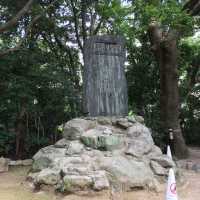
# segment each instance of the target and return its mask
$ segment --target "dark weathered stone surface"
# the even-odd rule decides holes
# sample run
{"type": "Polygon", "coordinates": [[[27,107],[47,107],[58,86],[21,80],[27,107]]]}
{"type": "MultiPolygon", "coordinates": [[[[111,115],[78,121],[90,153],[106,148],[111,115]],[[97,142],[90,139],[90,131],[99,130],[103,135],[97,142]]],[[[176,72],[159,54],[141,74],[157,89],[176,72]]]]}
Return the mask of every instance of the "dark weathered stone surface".
{"type": "Polygon", "coordinates": [[[85,44],[84,51],[84,112],[91,116],[114,116],[112,115],[125,116],[127,113],[128,108],[127,97],[127,88],[124,70],[125,52],[123,38],[115,36],[107,36],[94,36],[87,40],[85,44]]]}

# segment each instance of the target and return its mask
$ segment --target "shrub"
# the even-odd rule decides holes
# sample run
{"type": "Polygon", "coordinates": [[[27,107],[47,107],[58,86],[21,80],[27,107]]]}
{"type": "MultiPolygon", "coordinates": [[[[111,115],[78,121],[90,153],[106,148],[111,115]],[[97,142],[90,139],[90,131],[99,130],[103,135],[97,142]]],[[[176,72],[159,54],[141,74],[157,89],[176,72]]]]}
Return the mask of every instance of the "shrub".
{"type": "Polygon", "coordinates": [[[15,135],[12,133],[4,131],[0,131],[0,155],[3,156],[7,157],[8,155],[12,154],[13,151],[14,153],[15,143],[15,135]]]}

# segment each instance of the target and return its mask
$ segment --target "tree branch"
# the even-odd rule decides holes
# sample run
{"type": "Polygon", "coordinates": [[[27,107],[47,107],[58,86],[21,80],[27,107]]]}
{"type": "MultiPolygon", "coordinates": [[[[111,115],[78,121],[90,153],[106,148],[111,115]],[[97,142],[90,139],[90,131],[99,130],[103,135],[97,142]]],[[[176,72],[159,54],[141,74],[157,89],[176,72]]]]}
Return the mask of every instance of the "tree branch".
{"type": "Polygon", "coordinates": [[[44,40],[49,46],[52,52],[54,52],[54,53],[59,60],[59,55],[57,50],[56,49],[56,48],[51,39],[53,38],[48,38],[48,35],[44,33],[42,33],[42,36],[44,40]]]}
{"type": "Polygon", "coordinates": [[[103,22],[103,17],[102,17],[99,22],[95,29],[94,28],[93,35],[96,35],[101,27],[101,26],[103,22]]]}
{"type": "Polygon", "coordinates": [[[198,15],[200,12],[200,0],[193,8],[191,14],[193,16],[198,15]]]}
{"type": "Polygon", "coordinates": [[[56,0],[54,1],[50,4],[47,7],[44,11],[43,13],[36,15],[33,19],[28,25],[26,29],[25,33],[23,37],[20,41],[16,46],[17,47],[7,49],[3,51],[0,52],[0,57],[1,57],[7,54],[21,49],[19,48],[22,46],[26,39],[28,35],[31,30],[32,26],[41,18],[54,3],[58,1],[59,0],[56,0]]]}
{"type": "Polygon", "coordinates": [[[75,32],[78,45],[82,52],[83,52],[83,46],[80,39],[79,34],[78,27],[79,23],[78,25],[77,13],[76,9],[73,3],[73,0],[69,1],[71,2],[72,9],[74,20],[75,28],[75,32]]]}
{"type": "Polygon", "coordinates": [[[67,53],[69,57],[70,66],[69,66],[71,78],[72,80],[75,84],[78,89],[79,87],[79,79],[77,79],[77,71],[75,70],[75,66],[76,66],[74,62],[74,58],[71,50],[73,50],[69,47],[61,40],[55,35],[54,36],[54,37],[57,43],[60,48],[65,50],[67,53]]]}
{"type": "Polygon", "coordinates": [[[0,52],[0,57],[12,52],[19,50],[20,50],[20,48],[26,39],[33,25],[41,16],[42,15],[37,15],[29,24],[27,27],[27,28],[23,37],[20,41],[16,46],[17,47],[7,49],[3,51],[0,52]]]}
{"type": "Polygon", "coordinates": [[[90,10],[90,30],[89,31],[90,35],[92,35],[94,31],[94,25],[96,21],[96,16],[97,16],[95,12],[93,15],[92,10],[90,10]]]}
{"type": "Polygon", "coordinates": [[[200,1],[198,0],[190,0],[186,3],[185,4],[183,7],[183,10],[186,10],[190,15],[194,16],[199,14],[200,12],[200,1]]]}
{"type": "Polygon", "coordinates": [[[23,8],[18,12],[16,16],[11,19],[11,20],[4,24],[0,26],[0,33],[2,33],[6,31],[12,27],[17,24],[17,23],[24,14],[29,10],[31,6],[34,1],[35,0],[29,0],[23,8]]]}
{"type": "Polygon", "coordinates": [[[81,3],[81,11],[82,25],[82,29],[83,39],[83,43],[86,39],[87,35],[86,20],[86,9],[87,9],[86,5],[86,1],[84,0],[82,0],[81,3]]]}

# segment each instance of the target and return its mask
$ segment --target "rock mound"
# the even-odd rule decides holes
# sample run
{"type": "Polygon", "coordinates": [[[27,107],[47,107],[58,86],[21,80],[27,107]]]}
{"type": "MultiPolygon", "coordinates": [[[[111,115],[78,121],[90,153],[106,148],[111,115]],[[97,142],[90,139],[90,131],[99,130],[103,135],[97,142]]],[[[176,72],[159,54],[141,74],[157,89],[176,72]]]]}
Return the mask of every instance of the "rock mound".
{"type": "Polygon", "coordinates": [[[111,117],[98,117],[94,118],[76,118],[66,123],[64,130],[63,139],[59,140],[55,145],[48,146],[38,151],[34,156],[32,170],[27,177],[32,180],[35,186],[47,185],[51,185],[61,192],[73,192],[92,189],[98,191],[111,188],[116,185],[122,185],[125,190],[129,191],[136,188],[140,188],[157,189],[158,183],[162,178],[166,176],[169,168],[175,166],[174,162],[165,155],[163,155],[160,149],[154,145],[150,130],[144,125],[142,117],[127,117],[123,118],[111,117]]]}

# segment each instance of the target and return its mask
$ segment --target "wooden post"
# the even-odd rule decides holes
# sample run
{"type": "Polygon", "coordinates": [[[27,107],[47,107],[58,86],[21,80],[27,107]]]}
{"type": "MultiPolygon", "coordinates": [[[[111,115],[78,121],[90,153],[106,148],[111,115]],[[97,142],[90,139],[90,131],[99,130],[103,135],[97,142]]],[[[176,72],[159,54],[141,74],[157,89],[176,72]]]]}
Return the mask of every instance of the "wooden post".
{"type": "Polygon", "coordinates": [[[84,107],[84,112],[88,114],[88,116],[123,116],[127,115],[128,109],[127,86],[124,69],[125,54],[124,41],[122,37],[116,36],[111,36],[105,35],[103,36],[93,36],[85,41],[84,50],[84,75],[83,79],[84,91],[84,101],[83,99],[84,107]]]}

